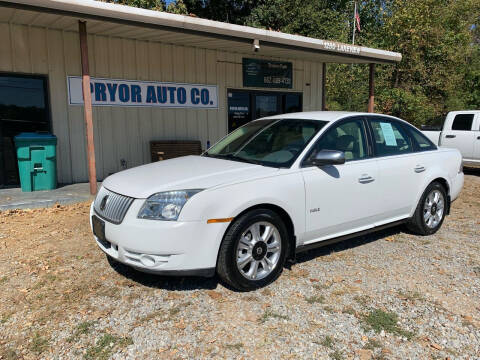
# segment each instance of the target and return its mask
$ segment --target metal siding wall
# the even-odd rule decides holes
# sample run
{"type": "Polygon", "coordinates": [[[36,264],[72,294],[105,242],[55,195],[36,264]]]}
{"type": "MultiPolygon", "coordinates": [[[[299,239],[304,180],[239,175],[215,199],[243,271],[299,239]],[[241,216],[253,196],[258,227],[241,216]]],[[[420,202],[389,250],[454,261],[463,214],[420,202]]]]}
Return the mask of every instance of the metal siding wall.
{"type": "MultiPolygon", "coordinates": [[[[265,58],[257,54],[240,54],[214,50],[105,36],[88,35],[90,71],[92,77],[213,84],[218,86],[219,110],[106,107],[94,107],[94,132],[96,151],[97,175],[100,180],[121,169],[120,160],[125,159],[130,168],[150,161],[149,141],[156,139],[200,139],[204,149],[209,140],[212,144],[227,133],[227,88],[242,88],[242,57],[265,58]]],[[[58,138],[58,182],[63,183],[88,181],[83,110],[81,106],[68,106],[66,76],[81,74],[79,41],[77,33],[4,23],[0,23],[0,32],[4,35],[0,45],[0,71],[48,75],[50,105],[53,132],[58,138]]],[[[300,60],[291,60],[294,70],[294,82],[292,91],[303,92],[303,110],[321,110],[321,64],[300,60]]]]}

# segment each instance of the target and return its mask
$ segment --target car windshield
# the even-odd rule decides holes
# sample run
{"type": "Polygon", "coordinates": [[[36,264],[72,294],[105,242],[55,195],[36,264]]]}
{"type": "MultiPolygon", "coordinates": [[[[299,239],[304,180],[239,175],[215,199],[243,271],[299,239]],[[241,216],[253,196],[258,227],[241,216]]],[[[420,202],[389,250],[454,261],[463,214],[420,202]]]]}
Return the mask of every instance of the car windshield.
{"type": "Polygon", "coordinates": [[[203,155],[206,156],[253,163],[266,166],[279,167],[288,167],[292,165],[295,160],[314,136],[327,122],[315,120],[281,119],[266,119],[251,122],[234,131],[216,144],[203,155]]]}

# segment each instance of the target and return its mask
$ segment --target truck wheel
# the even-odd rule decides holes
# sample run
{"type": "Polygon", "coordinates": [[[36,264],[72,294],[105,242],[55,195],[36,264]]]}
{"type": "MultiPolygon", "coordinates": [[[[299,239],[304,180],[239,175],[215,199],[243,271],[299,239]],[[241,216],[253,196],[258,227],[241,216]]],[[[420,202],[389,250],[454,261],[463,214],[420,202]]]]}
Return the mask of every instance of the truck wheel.
{"type": "Polygon", "coordinates": [[[444,220],[447,209],[447,195],[444,186],[438,182],[433,182],[428,186],[420,199],[415,212],[413,216],[407,224],[408,229],[420,235],[431,235],[438,231],[444,220]]]}
{"type": "Polygon", "coordinates": [[[217,273],[222,280],[234,288],[241,291],[248,291],[268,285],[279,277],[283,269],[288,248],[288,232],[284,223],[276,213],[267,209],[257,209],[244,214],[233,223],[227,231],[220,247],[217,266],[217,273]]]}

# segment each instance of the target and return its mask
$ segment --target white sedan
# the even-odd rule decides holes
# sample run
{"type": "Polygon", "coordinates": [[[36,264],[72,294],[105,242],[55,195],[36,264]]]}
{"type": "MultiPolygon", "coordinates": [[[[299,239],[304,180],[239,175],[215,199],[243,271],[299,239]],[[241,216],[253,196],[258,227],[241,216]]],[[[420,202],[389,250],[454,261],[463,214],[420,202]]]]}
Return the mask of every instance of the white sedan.
{"type": "Polygon", "coordinates": [[[201,156],[189,156],[158,162],[119,172],[105,179],[91,208],[91,223],[97,244],[110,258],[145,272],[172,275],[194,275],[211,276],[216,273],[226,283],[239,290],[249,290],[267,285],[279,276],[287,260],[293,260],[298,252],[404,222],[413,231],[422,235],[432,234],[440,228],[453,200],[459,195],[464,181],[461,156],[458,150],[438,148],[419,131],[405,121],[389,116],[364,113],[336,112],[306,112],[274,116],[253,121],[229,134],[201,156]]]}

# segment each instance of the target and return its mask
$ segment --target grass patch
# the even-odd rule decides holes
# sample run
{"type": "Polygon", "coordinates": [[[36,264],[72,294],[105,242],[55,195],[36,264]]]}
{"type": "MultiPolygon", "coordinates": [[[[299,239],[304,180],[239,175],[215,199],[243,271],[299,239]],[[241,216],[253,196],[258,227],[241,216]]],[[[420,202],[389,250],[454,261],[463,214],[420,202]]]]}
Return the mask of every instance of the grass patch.
{"type": "Polygon", "coordinates": [[[20,358],[16,352],[11,348],[7,348],[2,351],[1,349],[0,352],[0,359],[7,360],[15,360],[20,359],[20,358]]]}
{"type": "Polygon", "coordinates": [[[370,297],[366,295],[361,295],[363,296],[355,296],[353,299],[360,305],[364,307],[365,307],[371,303],[371,299],[370,297]]]}
{"type": "Polygon", "coordinates": [[[331,306],[327,306],[323,307],[323,310],[329,313],[334,313],[336,312],[334,308],[331,306]]]}
{"type": "Polygon", "coordinates": [[[351,307],[348,307],[344,309],[343,308],[342,313],[347,314],[354,316],[355,316],[357,312],[351,307]]]}
{"type": "Polygon", "coordinates": [[[288,316],[276,313],[273,311],[269,309],[267,309],[262,315],[259,319],[260,324],[261,323],[264,323],[271,318],[277,319],[281,319],[285,320],[289,319],[288,316]]]}
{"type": "Polygon", "coordinates": [[[365,349],[371,350],[373,351],[377,348],[381,348],[383,347],[382,343],[377,340],[373,339],[369,339],[367,343],[362,347],[365,349]]]}
{"type": "Polygon", "coordinates": [[[398,315],[392,312],[386,312],[380,309],[374,309],[364,316],[362,320],[367,329],[373,329],[376,333],[380,333],[382,330],[389,333],[405,337],[410,340],[414,337],[414,333],[401,329],[398,325],[398,315]]]}
{"type": "Polygon", "coordinates": [[[326,282],[328,283],[320,284],[314,284],[313,287],[314,288],[318,290],[324,290],[329,289],[332,285],[334,283],[326,282]]]}
{"type": "Polygon", "coordinates": [[[325,297],[322,295],[316,295],[309,297],[305,297],[305,299],[309,304],[320,303],[324,303],[325,301],[325,297]]]}
{"type": "Polygon", "coordinates": [[[67,340],[69,342],[73,342],[78,339],[79,336],[83,335],[88,334],[93,326],[96,322],[94,321],[86,321],[77,325],[74,332],[73,333],[67,340]]]}
{"type": "Polygon", "coordinates": [[[330,358],[334,360],[343,360],[344,358],[344,356],[342,352],[338,350],[333,351],[335,352],[330,353],[330,358]]]}
{"type": "Polygon", "coordinates": [[[402,292],[404,291],[399,291],[398,294],[401,299],[404,299],[412,302],[416,300],[423,300],[424,298],[421,293],[420,293],[417,291],[408,291],[402,292]]]}
{"type": "Polygon", "coordinates": [[[84,356],[85,360],[107,360],[112,355],[114,351],[132,344],[134,343],[130,337],[118,337],[107,333],[102,336],[96,343],[95,345],[88,348],[84,356]]]}
{"type": "Polygon", "coordinates": [[[8,277],[6,276],[4,276],[0,278],[0,285],[4,284],[6,281],[7,283],[8,277]]]}
{"type": "Polygon", "coordinates": [[[168,314],[169,312],[169,319],[171,319],[181,312],[181,310],[185,308],[190,305],[191,305],[191,302],[185,302],[169,309],[168,314]]]}
{"type": "Polygon", "coordinates": [[[3,324],[7,322],[11,317],[13,313],[5,313],[0,316],[0,324],[3,324]]]}
{"type": "Polygon", "coordinates": [[[235,350],[239,351],[240,350],[244,347],[243,343],[237,343],[233,344],[226,344],[223,346],[227,349],[231,350],[235,350]]]}
{"type": "Polygon", "coordinates": [[[49,344],[49,340],[46,338],[42,336],[37,332],[36,332],[32,339],[32,340],[29,347],[31,351],[39,355],[45,351],[48,348],[49,344]]]}
{"type": "Polygon", "coordinates": [[[320,345],[321,345],[328,348],[333,348],[334,343],[334,339],[330,336],[327,335],[320,343],[320,345]]]}

